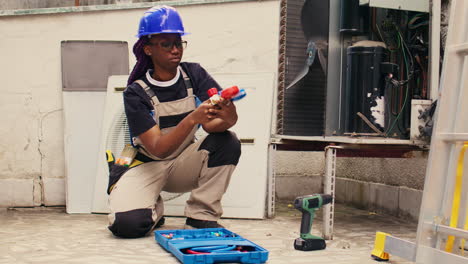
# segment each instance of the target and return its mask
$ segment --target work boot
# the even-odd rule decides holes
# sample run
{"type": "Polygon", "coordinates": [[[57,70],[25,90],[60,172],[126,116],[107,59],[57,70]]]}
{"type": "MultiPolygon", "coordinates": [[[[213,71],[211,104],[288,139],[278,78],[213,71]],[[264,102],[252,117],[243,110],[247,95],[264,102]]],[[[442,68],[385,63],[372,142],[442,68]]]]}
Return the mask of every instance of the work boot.
{"type": "Polygon", "coordinates": [[[221,225],[215,221],[201,220],[195,219],[188,217],[187,217],[184,229],[191,229],[210,228],[223,228],[225,227],[221,225]]]}
{"type": "Polygon", "coordinates": [[[164,225],[165,221],[164,215],[163,217],[161,217],[159,221],[156,223],[155,228],[156,229],[164,225]]]}

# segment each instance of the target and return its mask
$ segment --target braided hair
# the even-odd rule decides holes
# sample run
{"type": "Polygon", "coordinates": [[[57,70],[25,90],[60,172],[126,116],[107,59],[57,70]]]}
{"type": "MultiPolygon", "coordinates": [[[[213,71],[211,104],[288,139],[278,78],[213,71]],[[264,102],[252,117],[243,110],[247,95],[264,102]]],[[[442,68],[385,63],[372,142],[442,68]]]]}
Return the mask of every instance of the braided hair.
{"type": "Polygon", "coordinates": [[[143,36],[134,44],[133,48],[133,52],[135,55],[137,61],[128,79],[127,85],[131,84],[136,80],[140,79],[146,73],[148,69],[153,68],[154,68],[151,58],[147,55],[145,53],[143,48],[147,44],[149,40],[147,36],[143,36]]]}

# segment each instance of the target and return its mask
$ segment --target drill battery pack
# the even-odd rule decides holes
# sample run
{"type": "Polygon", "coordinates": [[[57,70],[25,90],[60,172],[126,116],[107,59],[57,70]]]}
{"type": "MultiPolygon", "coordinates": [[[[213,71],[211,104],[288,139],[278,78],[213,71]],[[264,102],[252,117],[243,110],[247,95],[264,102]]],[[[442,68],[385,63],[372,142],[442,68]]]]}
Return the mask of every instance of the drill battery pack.
{"type": "Polygon", "coordinates": [[[294,242],[294,248],[297,250],[306,251],[321,250],[326,248],[326,243],[324,239],[308,239],[296,238],[294,242]]]}

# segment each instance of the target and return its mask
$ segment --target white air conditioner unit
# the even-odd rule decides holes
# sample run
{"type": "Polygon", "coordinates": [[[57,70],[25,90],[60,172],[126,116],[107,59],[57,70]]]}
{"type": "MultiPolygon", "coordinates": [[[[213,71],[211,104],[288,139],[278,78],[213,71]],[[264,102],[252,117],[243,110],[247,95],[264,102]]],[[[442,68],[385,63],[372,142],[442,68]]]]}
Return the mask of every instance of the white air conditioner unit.
{"type": "MultiPolygon", "coordinates": [[[[223,217],[244,218],[264,218],[267,193],[268,163],[268,150],[270,138],[274,87],[274,73],[248,73],[244,74],[212,74],[222,87],[236,85],[246,90],[247,96],[236,103],[239,119],[238,123],[232,129],[242,141],[242,154],[238,165],[231,179],[231,183],[222,201],[224,213],[223,217]]],[[[117,158],[124,145],[130,143],[129,131],[123,106],[122,92],[125,88],[128,75],[124,76],[113,76],[109,77],[101,141],[99,149],[101,154],[98,161],[92,211],[96,213],[105,213],[109,212],[106,189],[108,182],[108,167],[105,157],[105,150],[110,149],[117,158]]],[[[175,194],[163,192],[162,196],[165,201],[165,215],[173,215],[180,216],[184,214],[185,201],[189,198],[189,193],[181,194],[175,194]]],[[[201,129],[197,132],[198,138],[206,133],[201,129]]]]}

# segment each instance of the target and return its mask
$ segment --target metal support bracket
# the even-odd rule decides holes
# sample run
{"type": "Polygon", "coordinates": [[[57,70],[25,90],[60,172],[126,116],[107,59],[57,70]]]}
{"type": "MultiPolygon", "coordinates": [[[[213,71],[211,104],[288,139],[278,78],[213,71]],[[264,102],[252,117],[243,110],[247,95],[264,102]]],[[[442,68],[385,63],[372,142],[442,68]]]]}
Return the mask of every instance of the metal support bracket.
{"type": "Polygon", "coordinates": [[[336,172],[336,165],[337,149],[343,148],[338,146],[327,146],[325,149],[325,158],[324,193],[327,194],[332,195],[333,199],[331,203],[328,204],[323,207],[323,224],[322,237],[327,240],[333,240],[334,215],[335,194],[336,172]]]}

